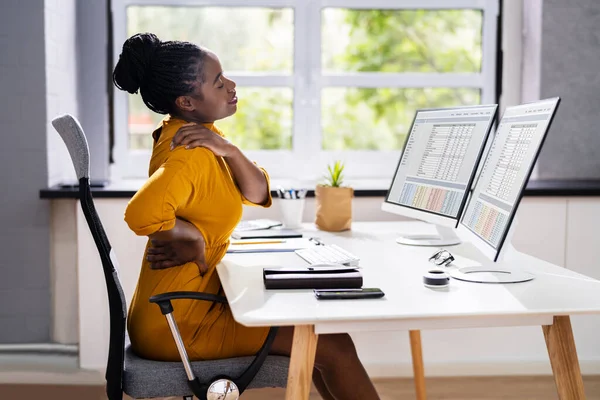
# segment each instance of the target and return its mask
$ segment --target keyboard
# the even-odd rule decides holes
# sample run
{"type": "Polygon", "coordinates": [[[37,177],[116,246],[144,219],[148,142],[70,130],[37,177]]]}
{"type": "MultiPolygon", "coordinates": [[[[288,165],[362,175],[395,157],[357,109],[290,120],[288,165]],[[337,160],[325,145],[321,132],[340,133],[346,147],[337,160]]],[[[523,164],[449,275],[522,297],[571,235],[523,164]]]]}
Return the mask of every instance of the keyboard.
{"type": "Polygon", "coordinates": [[[246,231],[258,230],[269,229],[273,227],[281,226],[283,222],[267,219],[257,219],[253,220],[244,220],[240,221],[238,225],[236,226],[235,231],[241,232],[246,231]]]}
{"type": "Polygon", "coordinates": [[[330,245],[320,245],[302,249],[295,250],[296,254],[312,265],[317,264],[341,264],[349,266],[358,266],[359,261],[358,257],[336,245],[332,244],[330,245]]]}

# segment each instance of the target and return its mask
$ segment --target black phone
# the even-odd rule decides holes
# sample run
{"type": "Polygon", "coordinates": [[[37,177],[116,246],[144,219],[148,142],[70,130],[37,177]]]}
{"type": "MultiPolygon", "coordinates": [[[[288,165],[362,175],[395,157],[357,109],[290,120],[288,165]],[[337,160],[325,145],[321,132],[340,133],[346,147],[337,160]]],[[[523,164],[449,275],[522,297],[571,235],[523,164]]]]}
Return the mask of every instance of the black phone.
{"type": "Polygon", "coordinates": [[[355,289],[315,289],[314,291],[315,295],[318,300],[327,300],[350,299],[369,299],[380,298],[384,296],[384,292],[378,288],[359,288],[355,289]]]}

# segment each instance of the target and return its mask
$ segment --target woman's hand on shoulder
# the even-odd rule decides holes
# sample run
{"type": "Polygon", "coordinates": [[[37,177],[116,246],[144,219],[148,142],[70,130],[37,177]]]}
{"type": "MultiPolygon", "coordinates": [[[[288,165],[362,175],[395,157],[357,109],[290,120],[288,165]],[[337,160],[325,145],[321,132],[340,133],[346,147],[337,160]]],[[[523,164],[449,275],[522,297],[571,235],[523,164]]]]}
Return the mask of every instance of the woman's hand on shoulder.
{"type": "Polygon", "coordinates": [[[171,146],[172,150],[179,146],[183,146],[187,149],[192,149],[198,147],[204,147],[210,150],[217,156],[228,157],[238,148],[226,139],[202,125],[194,123],[189,123],[182,126],[176,133],[172,141],[171,146]]]}

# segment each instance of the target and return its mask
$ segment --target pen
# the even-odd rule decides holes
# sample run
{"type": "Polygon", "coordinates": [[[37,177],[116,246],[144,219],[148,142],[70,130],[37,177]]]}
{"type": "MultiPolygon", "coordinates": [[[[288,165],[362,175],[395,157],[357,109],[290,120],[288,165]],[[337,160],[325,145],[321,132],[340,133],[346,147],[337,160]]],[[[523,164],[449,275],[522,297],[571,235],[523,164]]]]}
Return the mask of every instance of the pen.
{"type": "Polygon", "coordinates": [[[281,198],[285,198],[285,191],[282,186],[278,186],[277,190],[278,190],[279,197],[281,198]]]}
{"type": "Polygon", "coordinates": [[[270,244],[281,243],[285,243],[285,240],[267,240],[265,241],[251,241],[235,242],[231,242],[232,245],[237,245],[256,244],[270,244]]]}

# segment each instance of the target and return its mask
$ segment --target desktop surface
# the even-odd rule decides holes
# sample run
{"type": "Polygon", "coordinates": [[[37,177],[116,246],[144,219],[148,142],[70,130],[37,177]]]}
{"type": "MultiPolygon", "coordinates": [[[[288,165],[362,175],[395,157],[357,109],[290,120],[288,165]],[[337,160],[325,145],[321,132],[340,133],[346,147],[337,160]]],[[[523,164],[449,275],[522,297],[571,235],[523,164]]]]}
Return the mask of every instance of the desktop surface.
{"type": "MultiPolygon", "coordinates": [[[[306,262],[293,253],[227,255],[217,268],[235,319],[246,326],[260,326],[314,324],[317,333],[358,330],[454,328],[519,325],[543,325],[552,323],[552,316],[588,313],[600,313],[600,282],[566,269],[524,254],[517,254],[518,267],[537,275],[533,281],[514,284],[484,284],[452,280],[446,290],[425,288],[421,276],[434,266],[427,261],[432,252],[431,248],[398,245],[394,240],[399,233],[429,233],[433,226],[420,222],[355,222],[351,231],[334,234],[316,230],[312,224],[305,225],[305,237],[317,236],[327,244],[337,244],[359,256],[364,281],[363,287],[380,287],[387,295],[382,299],[318,302],[311,290],[265,290],[262,280],[262,267],[307,266],[306,262]]],[[[471,244],[464,243],[451,249],[462,266],[469,266],[467,259],[474,260],[475,265],[485,261],[485,257],[471,244]]]]}

